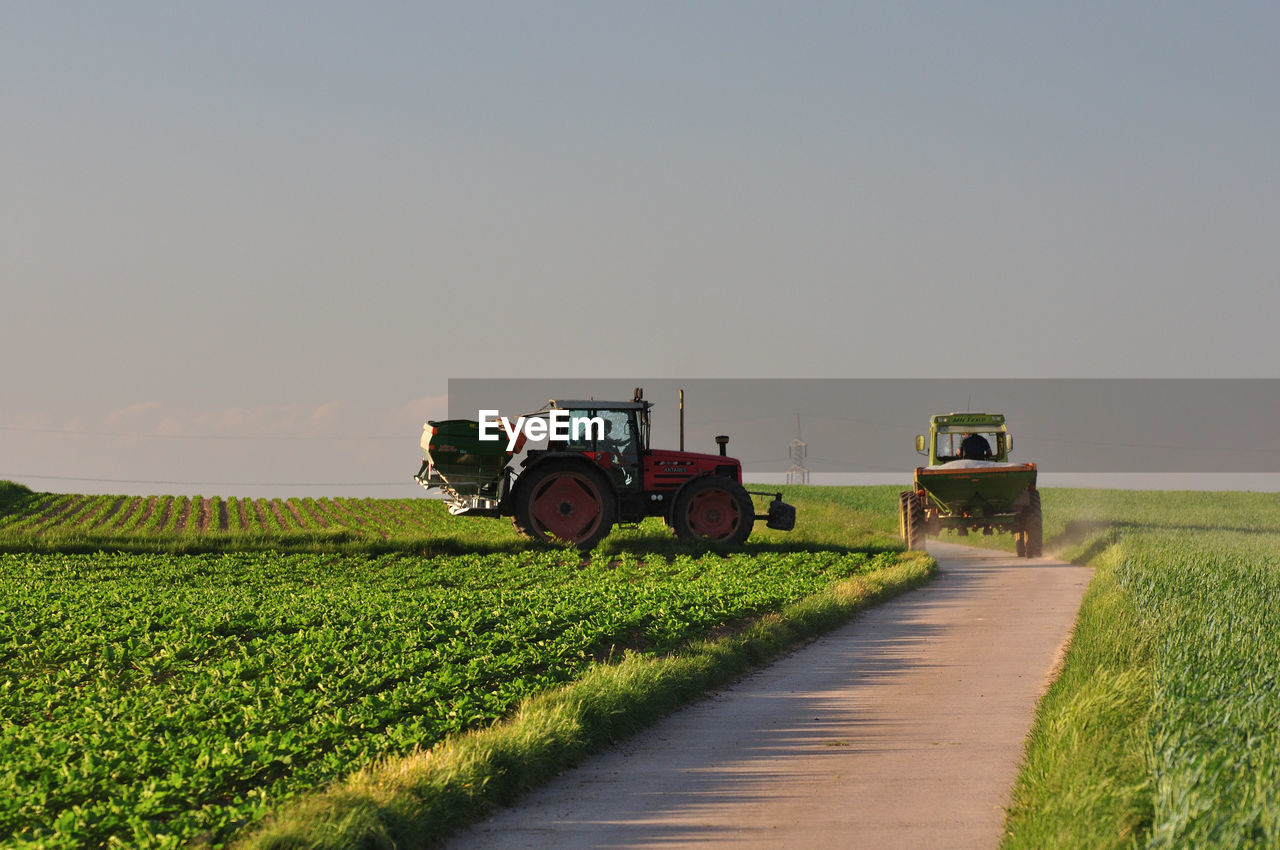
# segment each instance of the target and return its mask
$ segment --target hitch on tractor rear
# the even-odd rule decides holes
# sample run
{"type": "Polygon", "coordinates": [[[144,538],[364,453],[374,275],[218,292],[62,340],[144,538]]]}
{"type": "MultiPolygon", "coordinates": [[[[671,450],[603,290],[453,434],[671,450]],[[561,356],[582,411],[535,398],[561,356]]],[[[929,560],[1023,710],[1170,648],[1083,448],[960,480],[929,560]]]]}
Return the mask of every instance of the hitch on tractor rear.
{"type": "Polygon", "coordinates": [[[747,491],[749,495],[773,497],[769,504],[768,513],[755,515],[755,519],[764,519],[768,528],[784,531],[790,531],[794,529],[796,517],[795,507],[782,501],[782,494],[778,492],[747,491]]]}

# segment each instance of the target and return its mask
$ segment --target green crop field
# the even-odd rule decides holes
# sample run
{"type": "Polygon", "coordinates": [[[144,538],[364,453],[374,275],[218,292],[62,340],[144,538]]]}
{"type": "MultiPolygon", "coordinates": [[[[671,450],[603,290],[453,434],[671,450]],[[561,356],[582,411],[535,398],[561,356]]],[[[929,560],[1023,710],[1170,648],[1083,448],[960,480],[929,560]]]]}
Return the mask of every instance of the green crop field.
{"type": "MultiPolygon", "coordinates": [[[[218,845],[235,835],[252,847],[316,846],[316,829],[342,846],[371,845],[403,833],[437,836],[614,737],[803,635],[829,626],[868,600],[920,582],[922,562],[897,552],[895,488],[782,488],[801,513],[793,535],[762,531],[729,557],[679,544],[656,522],[617,531],[589,558],[530,549],[503,521],[450,518],[429,500],[125,498],[52,495],[0,484],[0,717],[8,756],[0,766],[0,831],[12,846],[55,847],[218,845]],[[837,602],[832,589],[856,587],[856,602],[837,602]]],[[[1008,819],[1007,847],[1280,847],[1280,699],[1275,670],[1280,638],[1280,494],[1044,490],[1046,550],[1097,568],[1061,675],[1040,704],[1008,819]]],[[[965,542],[1011,549],[1008,536],[970,537],[965,542]]]]}
{"type": "Polygon", "coordinates": [[[680,657],[699,641],[761,628],[764,616],[832,625],[831,617],[793,614],[836,588],[873,577],[877,587],[908,587],[927,576],[927,561],[898,552],[888,520],[818,500],[793,537],[767,532],[743,551],[725,554],[676,543],[658,523],[616,534],[592,555],[530,549],[503,521],[450,518],[432,501],[134,499],[37,494],[6,484],[0,525],[8,551],[0,555],[0,719],[7,757],[0,764],[0,834],[19,847],[174,847],[193,842],[218,845],[279,806],[359,771],[509,717],[524,701],[632,659],[680,657]],[[478,541],[472,554],[431,555],[433,531],[447,530],[451,546],[478,541]],[[122,551],[84,552],[87,540],[102,545],[116,516],[122,551]],[[280,549],[335,543],[336,552],[271,550],[281,540],[280,549]],[[338,525],[348,537],[306,536],[338,525]],[[238,538],[249,551],[232,551],[238,538]]]}
{"type": "MultiPolygon", "coordinates": [[[[1006,848],[1080,847],[1227,848],[1280,846],[1280,694],[1276,666],[1280,645],[1280,493],[1051,490],[1044,491],[1046,550],[1097,567],[1062,674],[1041,704],[1009,818],[1006,848]]],[[[943,538],[1012,549],[1010,537],[943,538]]]]}
{"type": "Polygon", "coordinates": [[[37,493],[0,481],[0,502],[9,508],[0,513],[0,551],[94,552],[99,550],[174,553],[259,550],[307,552],[349,552],[402,551],[466,552],[478,549],[517,549],[517,537],[504,522],[458,522],[446,514],[440,502],[419,498],[389,500],[332,498],[268,499],[144,496],[95,496],[37,493]]]}

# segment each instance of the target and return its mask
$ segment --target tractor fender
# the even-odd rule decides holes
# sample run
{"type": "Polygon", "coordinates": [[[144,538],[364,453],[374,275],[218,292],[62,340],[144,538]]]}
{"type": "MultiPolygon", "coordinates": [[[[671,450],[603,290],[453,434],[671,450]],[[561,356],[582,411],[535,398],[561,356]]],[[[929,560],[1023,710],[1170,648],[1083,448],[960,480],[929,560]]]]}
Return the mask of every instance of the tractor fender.
{"type": "MultiPolygon", "coordinates": [[[[502,503],[502,515],[514,515],[514,507],[518,502],[522,489],[523,482],[530,478],[529,473],[545,462],[554,461],[569,462],[600,473],[604,472],[597,463],[577,452],[555,451],[546,451],[525,459],[522,463],[520,472],[502,503]]],[[[606,474],[604,478],[616,507],[618,501],[618,492],[606,474]]]]}

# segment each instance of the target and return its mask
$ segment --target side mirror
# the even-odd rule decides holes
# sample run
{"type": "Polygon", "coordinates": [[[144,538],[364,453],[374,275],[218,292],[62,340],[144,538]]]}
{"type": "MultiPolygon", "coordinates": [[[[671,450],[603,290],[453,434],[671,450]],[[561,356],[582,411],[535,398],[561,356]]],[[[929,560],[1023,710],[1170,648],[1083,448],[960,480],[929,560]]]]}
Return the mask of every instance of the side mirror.
{"type": "Polygon", "coordinates": [[[1005,434],[1005,443],[1006,453],[1012,453],[1013,447],[1013,440],[1011,434],[1005,434]]]}
{"type": "Polygon", "coordinates": [[[915,445],[917,453],[924,454],[926,453],[926,437],[923,435],[917,435],[915,438],[915,445]]]}

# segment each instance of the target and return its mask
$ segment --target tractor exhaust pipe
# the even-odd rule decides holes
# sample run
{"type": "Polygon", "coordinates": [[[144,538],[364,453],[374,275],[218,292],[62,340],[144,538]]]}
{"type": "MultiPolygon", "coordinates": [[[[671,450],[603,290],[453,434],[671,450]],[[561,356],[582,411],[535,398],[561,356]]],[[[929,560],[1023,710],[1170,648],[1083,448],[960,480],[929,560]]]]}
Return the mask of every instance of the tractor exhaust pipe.
{"type": "Polygon", "coordinates": [[[723,457],[727,456],[727,445],[729,441],[729,437],[726,435],[719,435],[714,438],[716,443],[719,447],[719,455],[723,457]]]}
{"type": "Polygon", "coordinates": [[[685,448],[685,431],[684,408],[684,389],[679,389],[679,402],[678,406],[679,412],[679,450],[683,452],[685,448]]]}

